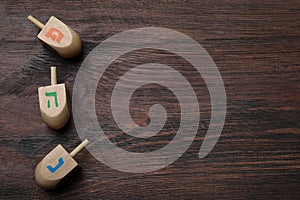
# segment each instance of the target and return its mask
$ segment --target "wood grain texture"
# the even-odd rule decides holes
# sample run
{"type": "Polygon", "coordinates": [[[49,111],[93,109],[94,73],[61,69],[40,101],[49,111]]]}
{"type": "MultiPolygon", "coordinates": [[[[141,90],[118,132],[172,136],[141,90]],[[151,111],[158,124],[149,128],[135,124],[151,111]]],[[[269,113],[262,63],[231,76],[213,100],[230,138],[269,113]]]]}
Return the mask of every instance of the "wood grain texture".
{"type": "Polygon", "coordinates": [[[300,1],[294,1],[169,1],[45,1],[41,2],[29,1],[3,1],[0,4],[1,47],[0,52],[0,110],[0,199],[120,199],[243,199],[297,199],[300,195],[300,36],[300,1]],[[182,70],[181,66],[188,66],[185,60],[168,52],[158,50],[148,49],[131,52],[119,58],[105,73],[99,84],[96,99],[96,108],[100,123],[108,137],[119,146],[130,151],[145,152],[160,148],[174,137],[179,120],[178,105],[175,97],[169,90],[155,85],[138,89],[132,98],[131,113],[136,122],[142,125],[147,124],[148,117],[147,113],[149,105],[158,102],[174,113],[158,136],[146,141],[134,140],[117,131],[110,112],[107,108],[110,96],[109,92],[121,72],[113,70],[114,66],[124,70],[146,62],[159,62],[173,67],[183,73],[195,89],[200,102],[201,118],[198,135],[186,153],[170,166],[152,173],[138,174],[123,173],[109,168],[99,162],[84,149],[75,159],[83,169],[59,190],[48,192],[38,187],[34,180],[34,170],[39,161],[57,145],[61,144],[70,152],[80,141],[72,119],[62,130],[56,131],[50,129],[43,123],[39,112],[37,88],[49,84],[49,68],[52,64],[58,67],[58,83],[65,82],[70,98],[76,74],[82,61],[93,48],[107,38],[115,34],[129,29],[150,26],[169,28],[182,32],[200,43],[210,54],[221,72],[226,89],[228,106],[226,121],[221,137],[212,152],[205,159],[198,160],[198,152],[208,127],[210,116],[210,100],[208,91],[202,78],[197,75],[193,69],[189,71],[182,70]],[[31,14],[44,23],[53,15],[62,20],[79,34],[83,42],[83,51],[80,57],[70,60],[63,59],[47,48],[35,37],[40,31],[25,18],[31,14]]]}

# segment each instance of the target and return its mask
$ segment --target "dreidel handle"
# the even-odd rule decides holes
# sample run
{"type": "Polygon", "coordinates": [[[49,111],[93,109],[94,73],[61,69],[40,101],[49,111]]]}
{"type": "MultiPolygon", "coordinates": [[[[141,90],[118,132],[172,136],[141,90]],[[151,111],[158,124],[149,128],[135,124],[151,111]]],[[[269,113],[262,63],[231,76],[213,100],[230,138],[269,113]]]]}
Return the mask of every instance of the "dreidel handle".
{"type": "Polygon", "coordinates": [[[41,29],[43,29],[45,25],[43,24],[35,18],[32,16],[30,15],[27,17],[29,21],[30,21],[41,29]]]}
{"type": "Polygon", "coordinates": [[[71,157],[73,157],[83,149],[89,142],[86,138],[82,143],[75,148],[70,154],[71,157]]]}
{"type": "Polygon", "coordinates": [[[57,67],[53,66],[51,68],[51,85],[56,85],[57,83],[56,68],[57,67]]]}

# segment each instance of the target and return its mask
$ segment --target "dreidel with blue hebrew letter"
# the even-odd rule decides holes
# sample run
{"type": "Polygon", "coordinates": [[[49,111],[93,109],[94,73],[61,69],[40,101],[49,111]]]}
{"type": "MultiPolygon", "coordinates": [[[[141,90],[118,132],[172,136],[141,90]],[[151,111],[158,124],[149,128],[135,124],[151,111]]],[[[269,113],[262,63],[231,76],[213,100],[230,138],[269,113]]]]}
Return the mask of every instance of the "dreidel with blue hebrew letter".
{"type": "Polygon", "coordinates": [[[72,158],[90,142],[86,139],[69,154],[61,145],[56,146],[49,154],[47,154],[37,166],[35,172],[35,179],[38,184],[42,187],[46,189],[54,189],[58,186],[76,171],[79,166],[77,162],[72,158]]]}
{"type": "Polygon", "coordinates": [[[56,67],[51,67],[51,84],[50,86],[40,87],[38,88],[39,104],[41,115],[44,122],[51,128],[55,129],[59,129],[63,127],[68,121],[70,117],[70,114],[67,101],[66,90],[65,84],[57,84],[56,73],[56,67]]]}
{"type": "Polygon", "coordinates": [[[29,14],[28,19],[42,30],[40,32],[37,37],[43,42],[53,49],[60,55],[65,58],[71,58],[77,56],[81,51],[82,44],[79,35],[73,30],[66,25],[54,16],[51,16],[47,23],[45,25],[40,22],[36,19],[30,15],[29,14]]]}

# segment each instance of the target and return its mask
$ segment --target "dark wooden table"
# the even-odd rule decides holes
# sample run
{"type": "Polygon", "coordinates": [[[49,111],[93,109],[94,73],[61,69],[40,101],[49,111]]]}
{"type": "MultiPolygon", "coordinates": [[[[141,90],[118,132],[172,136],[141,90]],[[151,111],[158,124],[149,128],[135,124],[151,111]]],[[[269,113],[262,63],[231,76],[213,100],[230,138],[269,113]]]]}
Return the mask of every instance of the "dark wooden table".
{"type": "MultiPolygon", "coordinates": [[[[191,1],[161,1],[157,2],[145,1],[46,1],[42,2],[28,1],[4,1],[0,2],[1,29],[0,78],[0,199],[119,199],[192,199],[299,199],[300,193],[300,9],[300,1],[191,1]],[[76,158],[82,168],[78,174],[59,189],[51,192],[41,189],[34,181],[34,171],[37,163],[58,144],[62,144],[70,152],[80,141],[72,118],[63,130],[55,131],[50,129],[43,123],[39,113],[37,88],[50,84],[49,68],[52,64],[58,66],[58,82],[65,82],[71,98],[74,81],[78,70],[84,59],[93,48],[109,37],[126,30],[150,26],[168,28],[182,32],[197,41],[207,50],[214,60],[223,78],[227,95],[227,116],[222,134],[217,144],[207,157],[199,160],[198,152],[208,127],[211,115],[210,97],[206,86],[201,76],[192,83],[200,101],[201,117],[198,133],[190,148],[176,161],[167,167],[154,172],[137,174],[121,172],[110,168],[97,161],[87,150],[83,150],[76,158]],[[45,23],[51,15],[56,16],[78,32],[83,42],[83,54],[75,59],[67,60],[58,56],[44,46],[36,37],[38,29],[25,18],[30,14],[45,23]]],[[[177,102],[170,91],[156,86],[137,91],[132,98],[131,112],[133,117],[141,126],[148,123],[147,109],[150,103],[160,102],[175,114],[154,141],[150,139],[147,143],[127,137],[115,128],[110,111],[105,106],[110,97],[106,89],[112,87],[113,70],[107,72],[98,87],[96,108],[100,123],[108,136],[117,135],[111,140],[128,151],[143,152],[158,149],[174,137],[179,119],[177,102]]],[[[183,60],[172,54],[158,50],[146,49],[123,55],[116,64],[124,68],[148,62],[160,62],[176,67],[178,63],[183,64],[183,60]]]]}

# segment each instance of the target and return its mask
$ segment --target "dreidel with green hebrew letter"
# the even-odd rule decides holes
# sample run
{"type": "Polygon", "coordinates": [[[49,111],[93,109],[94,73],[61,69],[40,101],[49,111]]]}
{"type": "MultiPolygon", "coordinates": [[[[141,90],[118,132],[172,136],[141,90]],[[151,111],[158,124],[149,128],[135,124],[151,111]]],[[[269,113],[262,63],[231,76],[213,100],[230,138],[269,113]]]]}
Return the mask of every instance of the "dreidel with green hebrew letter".
{"type": "Polygon", "coordinates": [[[77,162],[73,158],[76,154],[82,150],[82,149],[90,142],[86,139],[69,154],[61,145],[56,146],[52,151],[43,158],[37,166],[35,172],[35,179],[38,184],[42,187],[46,189],[54,189],[58,186],[69,177],[74,173],[79,166],[77,162]]]}
{"type": "Polygon", "coordinates": [[[44,122],[51,128],[55,129],[59,129],[63,127],[68,121],[70,117],[70,114],[67,101],[66,90],[65,84],[57,84],[56,71],[56,67],[51,67],[51,84],[50,86],[40,87],[38,88],[39,104],[41,115],[44,122]]]}
{"type": "Polygon", "coordinates": [[[53,49],[54,50],[60,55],[65,58],[71,58],[76,56],[81,52],[82,44],[79,36],[77,33],[54,16],[51,16],[47,23],[45,25],[40,22],[36,19],[30,15],[29,14],[28,19],[42,30],[40,32],[37,37],[43,42],[53,49]]]}

